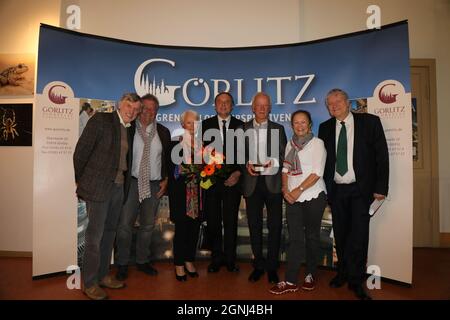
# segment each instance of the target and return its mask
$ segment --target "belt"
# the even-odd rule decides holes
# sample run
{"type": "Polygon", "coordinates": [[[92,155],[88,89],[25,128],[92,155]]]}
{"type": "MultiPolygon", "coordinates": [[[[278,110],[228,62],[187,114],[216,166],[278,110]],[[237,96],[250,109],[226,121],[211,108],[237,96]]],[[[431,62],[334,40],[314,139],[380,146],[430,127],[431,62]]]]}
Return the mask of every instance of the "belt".
{"type": "MultiPolygon", "coordinates": [[[[150,182],[160,182],[161,180],[162,179],[158,180],[150,180],[150,182]]],[[[132,179],[137,180],[139,179],[133,176],[131,176],[132,179]]]]}
{"type": "Polygon", "coordinates": [[[336,183],[336,182],[334,183],[338,186],[355,186],[356,184],[356,182],[350,183],[346,184],[348,183],[336,183]]]}

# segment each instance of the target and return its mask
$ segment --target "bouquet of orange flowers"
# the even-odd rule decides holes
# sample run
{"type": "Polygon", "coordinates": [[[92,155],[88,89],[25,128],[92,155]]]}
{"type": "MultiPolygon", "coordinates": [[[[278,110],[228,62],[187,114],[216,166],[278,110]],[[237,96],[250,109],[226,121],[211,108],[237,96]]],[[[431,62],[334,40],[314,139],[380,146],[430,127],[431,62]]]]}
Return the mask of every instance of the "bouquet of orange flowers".
{"type": "Polygon", "coordinates": [[[223,164],[225,159],[224,155],[214,150],[210,151],[208,148],[204,148],[204,153],[206,153],[206,163],[200,172],[200,186],[204,189],[208,189],[217,182],[217,179],[226,179],[228,173],[227,166],[223,164]]]}
{"type": "Polygon", "coordinates": [[[227,167],[224,163],[224,156],[220,153],[207,147],[201,149],[203,162],[202,164],[180,164],[178,174],[186,177],[186,182],[193,181],[200,184],[200,187],[204,189],[208,189],[217,182],[217,179],[226,179],[228,172],[227,167]]]}

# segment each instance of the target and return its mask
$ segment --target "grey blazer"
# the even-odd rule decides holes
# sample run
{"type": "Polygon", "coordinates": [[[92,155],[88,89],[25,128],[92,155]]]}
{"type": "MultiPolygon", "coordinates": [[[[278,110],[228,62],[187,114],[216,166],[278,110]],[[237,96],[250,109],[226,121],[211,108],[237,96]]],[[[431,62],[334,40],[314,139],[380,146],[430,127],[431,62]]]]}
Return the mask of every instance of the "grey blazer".
{"type": "MultiPolygon", "coordinates": [[[[279,142],[278,159],[280,166],[278,169],[276,174],[265,176],[265,182],[268,190],[273,193],[281,193],[281,179],[282,167],[284,159],[285,148],[287,143],[287,137],[283,126],[270,120],[268,121],[267,140],[267,155],[270,157],[274,157],[275,153],[271,149],[271,130],[278,129],[278,140],[279,142]]],[[[245,165],[242,166],[243,178],[243,193],[244,197],[248,197],[252,195],[255,189],[258,179],[258,177],[251,176],[247,171],[245,165]]],[[[245,159],[247,164],[249,157],[249,143],[248,138],[246,138],[245,145],[245,159]]],[[[253,128],[253,119],[243,124],[244,132],[253,128]]]]}
{"type": "MultiPolygon", "coordinates": [[[[96,113],[88,122],[82,134],[79,139],[74,152],[73,158],[75,173],[75,180],[77,184],[76,194],[84,200],[100,202],[106,200],[107,196],[111,191],[119,165],[120,149],[120,121],[116,111],[112,113],[96,113]]],[[[128,139],[128,147],[127,162],[128,170],[132,166],[132,151],[135,126],[134,121],[131,127],[127,129],[128,139]]],[[[124,186],[125,200],[127,195],[131,171],[130,169],[125,173],[125,182],[124,186]]]]}

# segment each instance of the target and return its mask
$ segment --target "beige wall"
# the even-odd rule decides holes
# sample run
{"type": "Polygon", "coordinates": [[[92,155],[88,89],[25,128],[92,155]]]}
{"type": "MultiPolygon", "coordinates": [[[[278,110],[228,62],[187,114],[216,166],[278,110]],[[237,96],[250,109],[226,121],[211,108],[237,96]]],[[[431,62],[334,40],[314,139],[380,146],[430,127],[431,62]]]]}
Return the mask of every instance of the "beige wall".
{"type": "MultiPolygon", "coordinates": [[[[354,0],[337,1],[327,0],[230,0],[225,2],[216,0],[192,0],[188,1],[166,0],[131,0],[127,1],[111,0],[27,0],[0,0],[0,22],[8,27],[0,34],[0,53],[36,52],[37,28],[39,21],[57,26],[60,20],[63,27],[67,17],[65,11],[68,4],[79,4],[81,8],[82,32],[148,43],[178,45],[226,47],[289,43],[317,39],[366,29],[366,9],[369,4],[378,4],[382,11],[382,24],[408,19],[410,28],[410,46],[411,58],[435,58],[437,62],[437,86],[440,181],[440,198],[441,232],[450,232],[450,140],[450,127],[446,124],[450,118],[450,44],[447,37],[450,26],[450,2],[446,0],[388,0],[376,1],[354,0]]],[[[0,250],[31,251],[32,213],[32,148],[0,148],[0,192],[2,204],[0,214],[0,250]]]]}
{"type": "MultiPolygon", "coordinates": [[[[62,0],[63,7],[73,3],[80,5],[82,18],[81,31],[95,34],[145,43],[190,46],[203,46],[224,47],[261,45],[268,44],[280,44],[299,41],[300,5],[298,0],[285,0],[281,1],[271,0],[231,0],[227,1],[211,0],[191,0],[187,1],[171,0],[95,0],[62,0]]],[[[65,21],[62,14],[61,22],[65,21]]]]}
{"type": "MultiPolygon", "coordinates": [[[[32,225],[33,219],[32,215],[33,189],[33,152],[32,147],[0,147],[0,251],[32,252],[32,225]]],[[[39,22],[55,25],[59,25],[60,0],[0,0],[0,20],[3,26],[0,36],[0,54],[31,53],[37,53],[39,22]]],[[[0,99],[0,103],[33,103],[33,96],[25,96],[12,99],[0,99]]]]}
{"type": "Polygon", "coordinates": [[[4,27],[0,35],[0,53],[37,53],[39,24],[44,23],[59,26],[59,16],[61,4],[61,0],[41,0],[37,1],[31,0],[0,0],[0,20],[4,27]]]}

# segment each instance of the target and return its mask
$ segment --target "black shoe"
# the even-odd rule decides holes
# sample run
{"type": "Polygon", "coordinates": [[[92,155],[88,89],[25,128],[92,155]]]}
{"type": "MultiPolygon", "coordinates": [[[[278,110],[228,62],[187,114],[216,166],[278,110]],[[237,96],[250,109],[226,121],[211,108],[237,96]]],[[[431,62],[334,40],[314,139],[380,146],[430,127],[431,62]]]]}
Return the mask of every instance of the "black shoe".
{"type": "Polygon", "coordinates": [[[199,275],[197,271],[191,272],[187,270],[186,271],[187,275],[188,275],[193,278],[195,278],[199,277],[199,275]]]}
{"type": "Polygon", "coordinates": [[[116,279],[120,281],[124,281],[128,276],[128,266],[125,265],[125,266],[118,265],[118,271],[116,275],[116,279]]]}
{"type": "Polygon", "coordinates": [[[187,274],[188,275],[193,278],[195,278],[199,277],[199,275],[197,271],[190,272],[185,265],[185,271],[187,274]]]}
{"type": "Polygon", "coordinates": [[[372,300],[372,298],[366,291],[362,285],[350,285],[349,283],[349,289],[353,291],[356,297],[361,300],[372,300]]]}
{"type": "Polygon", "coordinates": [[[251,282],[255,282],[259,280],[263,275],[264,274],[264,270],[255,268],[250,275],[248,279],[251,282]]]}
{"type": "Polygon", "coordinates": [[[232,272],[236,273],[240,271],[239,266],[238,266],[235,264],[228,264],[226,267],[228,272],[232,272]]]}
{"type": "Polygon", "coordinates": [[[275,284],[279,283],[279,278],[276,271],[272,270],[273,271],[268,271],[268,279],[269,283],[275,284]]]}
{"type": "Polygon", "coordinates": [[[146,263],[144,264],[136,264],[138,270],[152,276],[154,276],[158,274],[158,271],[149,264],[151,263],[146,263]]]}
{"type": "Polygon", "coordinates": [[[214,263],[209,264],[208,269],[207,268],[208,273],[215,273],[219,272],[220,268],[221,268],[221,264],[216,263],[212,262],[214,263]]]}
{"type": "Polygon", "coordinates": [[[177,275],[175,271],[176,280],[182,282],[188,281],[187,280],[187,276],[186,274],[181,276],[177,275]]]}
{"type": "Polygon", "coordinates": [[[347,281],[346,278],[339,274],[338,274],[330,281],[329,286],[333,288],[339,288],[343,286],[347,281]]]}

